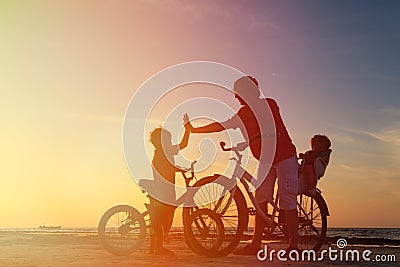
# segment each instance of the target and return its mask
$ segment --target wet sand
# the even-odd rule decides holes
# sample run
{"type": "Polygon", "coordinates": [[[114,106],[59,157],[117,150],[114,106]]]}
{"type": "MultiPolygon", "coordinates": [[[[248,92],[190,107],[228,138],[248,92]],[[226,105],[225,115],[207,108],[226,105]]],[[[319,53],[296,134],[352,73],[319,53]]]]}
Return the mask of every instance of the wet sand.
{"type": "MultiPolygon", "coordinates": [[[[188,248],[182,237],[178,236],[171,237],[171,241],[164,245],[176,253],[175,257],[156,256],[148,254],[148,242],[146,241],[142,248],[136,252],[128,256],[116,256],[110,254],[102,248],[96,235],[91,234],[78,236],[73,234],[57,233],[0,232],[0,266],[112,266],[169,266],[173,267],[182,266],[267,266],[375,266],[382,266],[383,262],[368,262],[362,261],[358,262],[330,261],[326,256],[323,261],[315,262],[281,262],[276,259],[272,262],[268,260],[264,262],[259,261],[256,256],[239,256],[231,255],[221,258],[208,258],[197,255],[188,248]]],[[[396,262],[385,263],[384,266],[399,266],[400,258],[400,247],[366,246],[354,246],[347,249],[359,249],[360,251],[368,249],[372,250],[374,255],[380,254],[391,255],[395,255],[396,262]]],[[[277,245],[270,245],[276,249],[282,249],[277,245]]]]}

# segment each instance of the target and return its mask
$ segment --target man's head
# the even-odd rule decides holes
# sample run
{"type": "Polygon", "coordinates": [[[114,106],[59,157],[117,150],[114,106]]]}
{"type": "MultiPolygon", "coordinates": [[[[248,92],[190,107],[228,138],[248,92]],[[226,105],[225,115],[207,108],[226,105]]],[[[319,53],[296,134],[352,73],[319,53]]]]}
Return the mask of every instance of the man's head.
{"type": "Polygon", "coordinates": [[[246,101],[248,104],[254,100],[259,99],[260,95],[260,91],[258,86],[258,82],[255,77],[249,76],[243,76],[234,82],[234,92],[235,96],[242,105],[246,105],[246,101]]]}
{"type": "Polygon", "coordinates": [[[156,149],[159,149],[163,147],[163,146],[167,146],[172,144],[172,136],[170,132],[161,127],[157,127],[159,128],[155,128],[150,134],[150,141],[156,149]]]}

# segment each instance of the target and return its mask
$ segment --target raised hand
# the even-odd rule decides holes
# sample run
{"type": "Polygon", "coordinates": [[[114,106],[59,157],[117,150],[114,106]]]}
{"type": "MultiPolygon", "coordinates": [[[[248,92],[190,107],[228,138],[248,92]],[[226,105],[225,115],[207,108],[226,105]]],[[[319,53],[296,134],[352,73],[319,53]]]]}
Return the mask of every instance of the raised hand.
{"type": "Polygon", "coordinates": [[[185,113],[183,117],[183,123],[185,128],[190,131],[193,127],[190,122],[189,117],[187,113],[185,113]]]}
{"type": "Polygon", "coordinates": [[[183,117],[183,121],[184,125],[190,122],[189,119],[189,117],[187,113],[185,113],[183,117]]]}

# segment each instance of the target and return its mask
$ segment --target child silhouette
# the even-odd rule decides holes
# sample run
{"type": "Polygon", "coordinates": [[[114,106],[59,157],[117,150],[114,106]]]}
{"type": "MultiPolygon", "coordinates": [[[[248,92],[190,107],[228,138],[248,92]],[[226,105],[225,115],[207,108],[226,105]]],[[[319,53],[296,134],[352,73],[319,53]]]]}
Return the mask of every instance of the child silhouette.
{"type": "MultiPolygon", "coordinates": [[[[311,140],[311,150],[304,153],[299,153],[299,158],[303,159],[302,165],[300,169],[299,169],[305,181],[305,190],[309,190],[313,189],[316,185],[318,180],[323,174],[324,170],[320,173],[316,173],[316,169],[315,162],[317,158],[322,162],[322,168],[325,169],[329,162],[330,155],[331,151],[330,146],[331,146],[331,142],[327,136],[323,135],[314,135],[311,140]]],[[[304,189],[300,190],[303,191],[304,189]]]]}
{"type": "Polygon", "coordinates": [[[168,233],[172,225],[174,213],[176,206],[173,205],[176,199],[174,184],[175,184],[175,172],[180,171],[175,165],[174,156],[178,154],[179,151],[187,146],[190,133],[185,122],[185,132],[180,144],[174,145],[172,143],[172,136],[169,131],[161,127],[154,129],[150,134],[150,141],[153,145],[155,149],[152,164],[154,182],[157,189],[154,193],[149,196],[150,200],[150,215],[152,228],[151,231],[151,240],[150,253],[153,253],[157,255],[174,255],[173,252],[163,247],[163,239],[168,233]]]}

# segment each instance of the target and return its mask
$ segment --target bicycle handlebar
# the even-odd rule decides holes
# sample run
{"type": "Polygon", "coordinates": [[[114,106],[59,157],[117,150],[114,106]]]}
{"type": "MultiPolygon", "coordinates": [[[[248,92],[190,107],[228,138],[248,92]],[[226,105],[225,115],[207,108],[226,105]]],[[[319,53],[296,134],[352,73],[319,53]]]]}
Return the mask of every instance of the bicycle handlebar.
{"type": "Polygon", "coordinates": [[[222,150],[225,151],[233,151],[237,157],[237,159],[231,158],[231,159],[236,161],[239,165],[241,164],[242,156],[240,152],[240,151],[237,146],[235,146],[228,148],[225,147],[226,143],[222,141],[221,140],[220,145],[222,150]]]}
{"type": "Polygon", "coordinates": [[[197,160],[195,160],[191,163],[190,168],[185,168],[178,166],[176,166],[180,171],[185,181],[187,187],[188,186],[189,186],[190,181],[195,178],[194,171],[194,166],[197,162],[197,160]],[[190,172],[191,174],[191,176],[189,177],[186,176],[186,172],[190,172]]]}
{"type": "Polygon", "coordinates": [[[194,170],[194,166],[197,162],[197,160],[194,160],[191,164],[190,170],[193,174],[194,170]]]}
{"type": "Polygon", "coordinates": [[[222,150],[225,151],[232,151],[232,148],[225,148],[226,143],[222,141],[221,140],[220,145],[222,150]]]}

